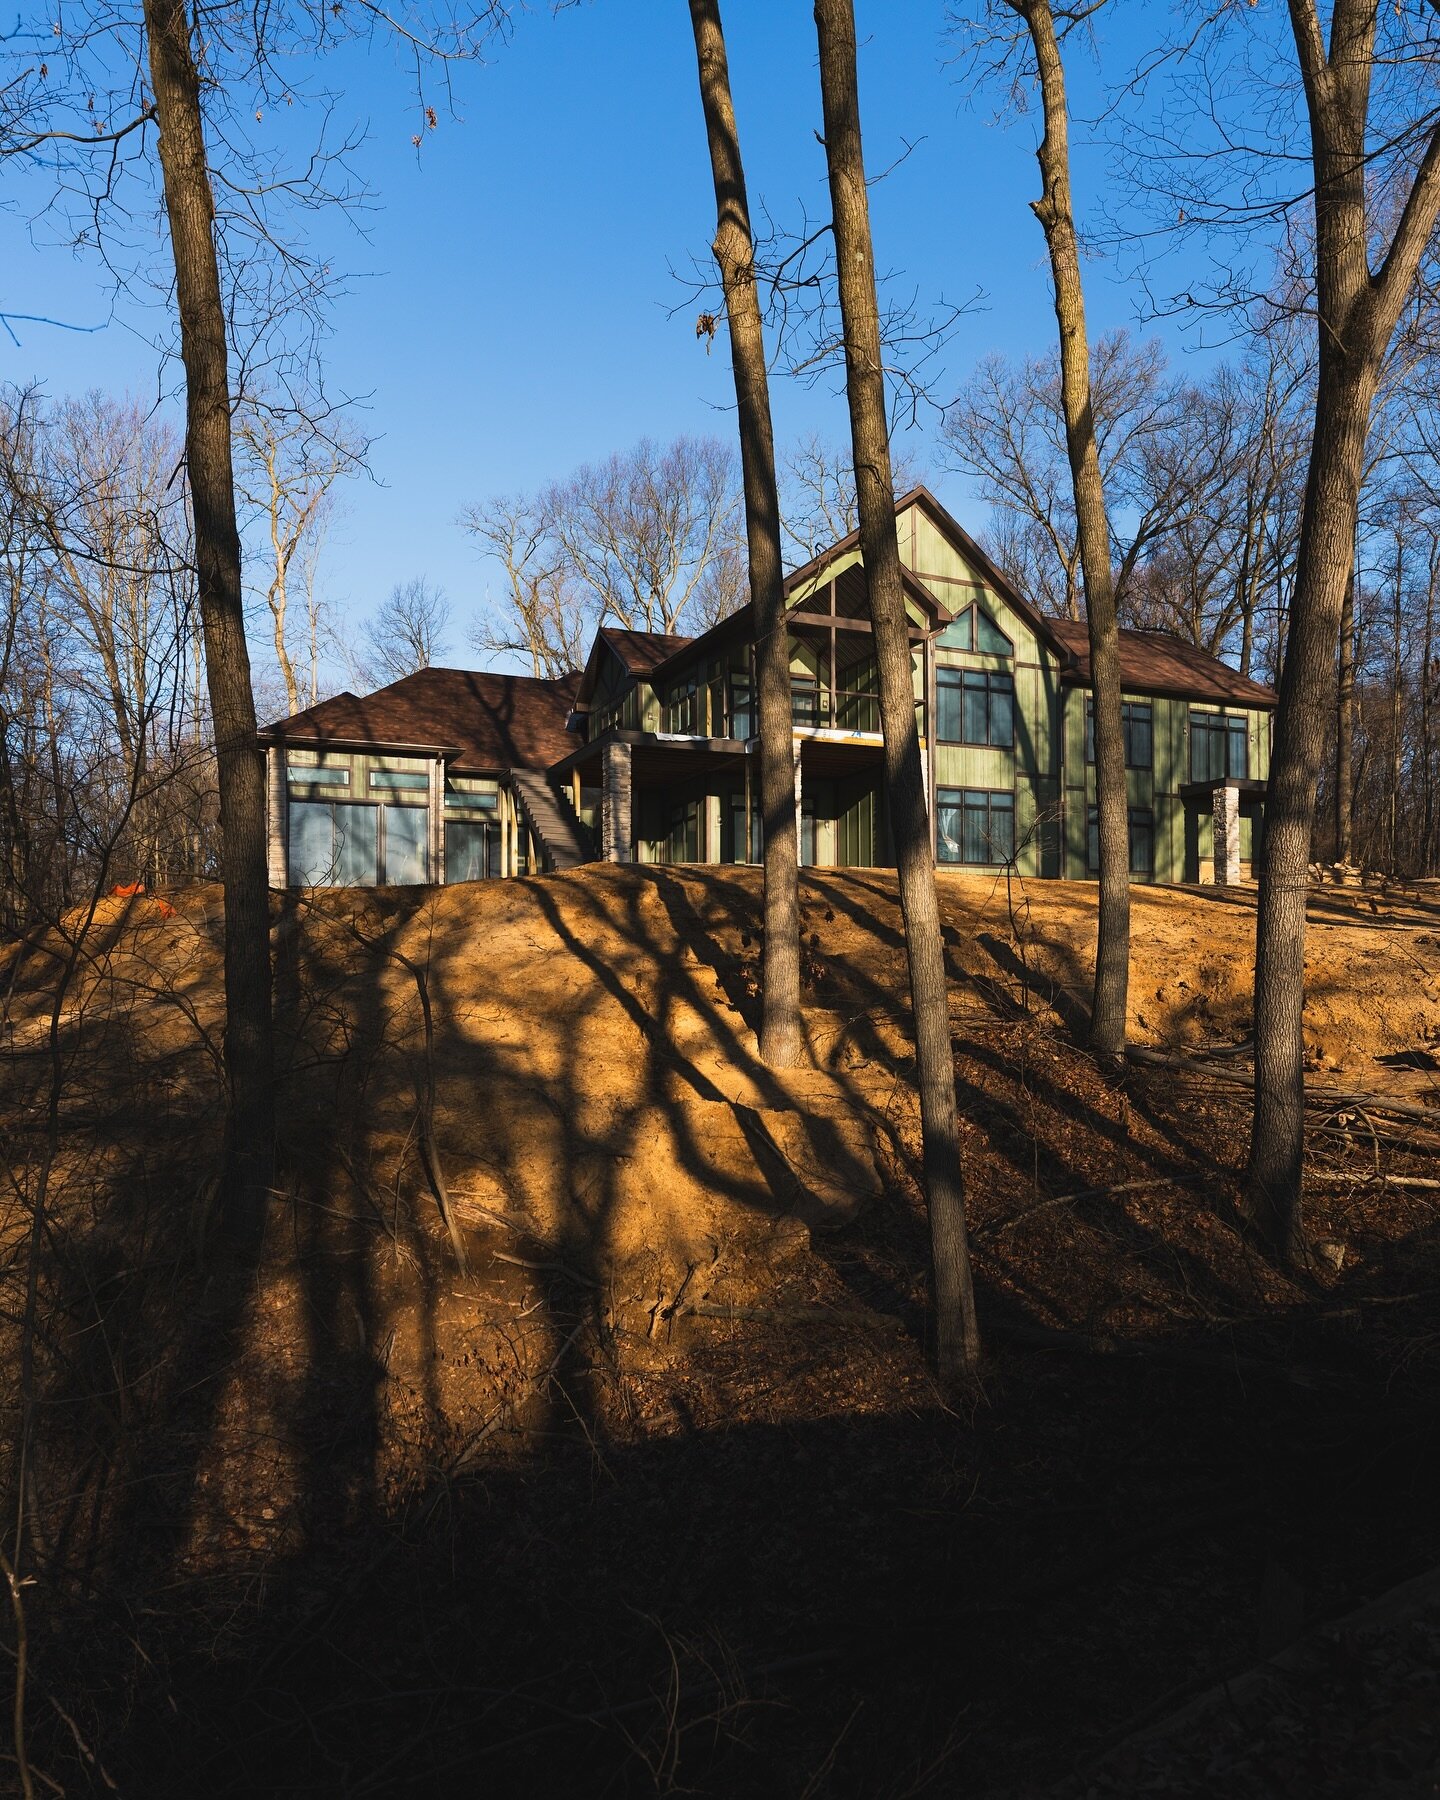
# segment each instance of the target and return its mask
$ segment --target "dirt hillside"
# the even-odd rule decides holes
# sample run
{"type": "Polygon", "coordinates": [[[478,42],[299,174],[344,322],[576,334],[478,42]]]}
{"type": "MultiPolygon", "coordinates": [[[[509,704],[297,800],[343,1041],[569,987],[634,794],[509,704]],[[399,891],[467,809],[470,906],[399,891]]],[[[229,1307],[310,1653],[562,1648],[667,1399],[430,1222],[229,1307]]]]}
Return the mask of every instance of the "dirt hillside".
{"type": "MultiPolygon", "coordinates": [[[[41,1276],[31,1505],[64,1602],[35,1616],[36,1666],[122,1790],[352,1793],[446,1792],[455,1769],[505,1780],[545,1767],[561,1791],[854,1794],[1027,1790],[1189,1676],[1244,1661],[1271,1629],[1263,1568],[1280,1556],[1320,1614],[1375,1591],[1428,1553],[1434,1517],[1408,1411],[1440,1361],[1424,1298],[1440,1277],[1426,1132],[1343,1105],[1314,1113],[1312,1227],[1332,1258],[1308,1288],[1269,1271],[1225,1221],[1244,1144],[1244,1056],[1105,1078],[1078,1047],[1094,921],[1093,887],[942,877],[966,1173],[990,1371],[981,1409],[957,1419],[927,1373],[926,1252],[896,886],[883,871],[809,872],[802,886],[809,1068],[779,1075],[757,1061],[758,871],[600,868],[518,882],[277,897],[274,928],[282,1142],[262,1268],[242,1288],[213,1274],[205,1251],[220,1123],[219,892],[104,901],[49,1041],[58,941],[31,943],[5,961],[4,1107],[17,1196],[38,1191],[58,1070],[41,1276]],[[1325,1507],[1296,1407],[1332,1437],[1372,1434],[1342,1516],[1325,1507]],[[1069,1598],[1074,1575],[1151,1540],[1168,1520],[1145,1581],[1069,1598]],[[946,1612],[980,1607],[984,1658],[955,1641],[918,1676],[912,1659],[946,1612]],[[1296,1542],[1234,1557],[1261,1490],[1298,1520],[1296,1542]],[[466,1268],[443,1227],[437,1187],[452,1201],[466,1268]],[[969,1693],[962,1731],[946,1682],[969,1693]]],[[[1307,1032],[1316,1084],[1430,1102],[1435,1092],[1440,899],[1329,888],[1314,895],[1307,1032]]],[[[1234,1049],[1246,1036],[1252,893],[1136,889],[1131,1033],[1154,1050],[1234,1049]]],[[[77,1793],[107,1788],[58,1726],[48,1769],[77,1793]]],[[[21,1271],[32,1214],[17,1204],[5,1229],[10,1268],[21,1271]]]]}

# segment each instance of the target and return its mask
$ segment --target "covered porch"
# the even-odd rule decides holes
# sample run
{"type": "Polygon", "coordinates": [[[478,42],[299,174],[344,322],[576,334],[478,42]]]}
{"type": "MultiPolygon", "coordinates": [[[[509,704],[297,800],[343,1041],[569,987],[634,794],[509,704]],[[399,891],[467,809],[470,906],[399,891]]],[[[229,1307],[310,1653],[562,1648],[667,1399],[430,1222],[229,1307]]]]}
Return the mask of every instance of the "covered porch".
{"type": "MultiPolygon", "coordinates": [[[[577,751],[551,773],[597,841],[603,860],[620,862],[742,864],[763,860],[763,824],[760,805],[758,745],[725,739],[686,738],[616,730],[577,751]]],[[[821,867],[882,866],[891,860],[884,814],[881,752],[878,736],[864,744],[803,727],[796,731],[794,789],[801,864],[821,867]]]]}

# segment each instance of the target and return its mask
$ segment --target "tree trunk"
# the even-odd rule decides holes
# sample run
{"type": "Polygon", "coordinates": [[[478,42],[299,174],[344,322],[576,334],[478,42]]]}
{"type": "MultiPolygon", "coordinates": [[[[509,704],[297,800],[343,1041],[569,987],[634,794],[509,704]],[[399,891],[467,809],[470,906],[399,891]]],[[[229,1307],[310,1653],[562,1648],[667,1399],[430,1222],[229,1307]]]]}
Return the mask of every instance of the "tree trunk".
{"type": "Polygon", "coordinates": [[[1062,396],[1084,585],[1093,690],[1096,787],[1099,845],[1099,917],[1089,1043],[1106,1058],[1123,1058],[1126,1040],[1130,926],[1128,802],[1124,759],[1118,625],[1109,529],[1093,417],[1084,295],[1073,214],[1068,147],[1068,114],[1064,70],[1049,0],[1009,0],[1031,34],[1042,98],[1044,130],[1038,153],[1043,195],[1032,206],[1045,234],[1051,266],[1060,351],[1062,396]]]}
{"type": "Polygon", "coordinates": [[[244,626],[240,548],[234,498],[227,342],[198,76],[185,0],[144,0],[145,19],[186,378],[186,457],[193,512],[200,608],[216,752],[222,825],[226,1003],[225,1060],[229,1087],[225,1157],[225,1221],[237,1250],[253,1250],[261,1227],[273,1156],[273,1080],[265,795],[244,626]]]}
{"type": "Polygon", "coordinates": [[[1289,0],[1289,15],[1306,98],[1313,168],[1318,363],[1315,414],[1268,787],[1257,915],[1255,1010],[1255,1105],[1243,1208],[1266,1248],[1279,1260],[1308,1261],[1303,1222],[1304,1112],[1303,1024],[1305,912],[1319,764],[1335,686],[1339,624],[1352,563],[1366,437],[1381,364],[1440,211],[1440,126],[1432,126],[1408,193],[1386,196],[1404,203],[1373,275],[1369,258],[1375,230],[1367,195],[1367,138],[1378,0],[1332,0],[1328,48],[1314,0],[1289,0]]]}
{"type": "Polygon", "coordinates": [[[1335,824],[1335,860],[1340,863],[1351,863],[1353,855],[1353,804],[1354,782],[1353,755],[1355,658],[1354,651],[1354,609],[1356,573],[1352,551],[1350,576],[1346,584],[1339,627],[1336,727],[1336,774],[1334,804],[1335,824]]]}
{"type": "Polygon", "coordinates": [[[827,160],[843,331],[861,547],[869,597],[880,692],[885,774],[905,930],[916,1041],[925,1184],[932,1236],[939,1367],[943,1378],[954,1379],[974,1370],[980,1351],[965,1221],[945,964],[916,718],[911,653],[897,537],[877,296],[860,127],[853,0],[815,0],[827,160]]]}
{"type": "Polygon", "coordinates": [[[771,1066],[793,1067],[801,1058],[798,856],[794,788],[794,745],[777,479],[761,314],[755,282],[753,239],[718,0],[691,0],[690,8],[715,191],[717,223],[713,249],[725,293],[740,438],[757,672],[764,849],[764,925],[760,1054],[771,1066]]]}
{"type": "Polygon", "coordinates": [[[1389,874],[1401,873],[1401,861],[1398,837],[1399,795],[1403,769],[1403,746],[1402,742],[1403,714],[1404,637],[1403,596],[1404,548],[1397,531],[1396,556],[1396,576],[1393,598],[1391,728],[1391,776],[1388,803],[1389,857],[1389,874]]]}
{"type": "Polygon", "coordinates": [[[1422,876],[1432,875],[1434,868],[1434,835],[1435,829],[1433,735],[1433,682],[1435,678],[1432,667],[1437,580],[1440,576],[1440,545],[1432,538],[1430,547],[1419,695],[1421,714],[1420,726],[1422,815],[1419,855],[1416,872],[1422,876]]]}
{"type": "Polygon", "coordinates": [[[1316,406],[1316,432],[1302,518],[1297,575],[1280,684],[1259,865],[1255,1000],[1255,1109],[1247,1174],[1246,1211],[1261,1237],[1279,1261],[1303,1261],[1307,1255],[1301,1218],[1304,1095],[1303,1030],[1305,918],[1315,797],[1335,679],[1337,637],[1350,571],[1366,432],[1375,382],[1352,381],[1323,350],[1316,406]]]}

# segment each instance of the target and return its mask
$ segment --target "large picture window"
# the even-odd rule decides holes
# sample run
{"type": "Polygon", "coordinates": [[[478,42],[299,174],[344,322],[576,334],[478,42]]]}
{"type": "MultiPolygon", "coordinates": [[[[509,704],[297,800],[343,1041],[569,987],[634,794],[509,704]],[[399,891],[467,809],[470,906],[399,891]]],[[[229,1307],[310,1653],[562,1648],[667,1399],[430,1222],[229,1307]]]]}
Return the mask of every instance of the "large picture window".
{"type": "Polygon", "coordinates": [[[293,886],[325,886],[414,885],[429,880],[428,835],[428,808],[333,801],[291,800],[288,813],[288,879],[293,886]]]}
{"type": "Polygon", "coordinates": [[[289,805],[288,878],[292,886],[375,886],[378,876],[378,806],[332,801],[292,800],[289,805]]]}
{"type": "Polygon", "coordinates": [[[1192,781],[1243,780],[1248,778],[1248,719],[1244,716],[1191,712],[1189,719],[1190,735],[1190,777],[1192,781]]]}
{"type": "Polygon", "coordinates": [[[940,667],[937,671],[937,738],[942,742],[1012,748],[1014,740],[1014,678],[1008,673],[940,667]]]}
{"type": "MultiPolygon", "coordinates": [[[[1150,877],[1154,872],[1154,814],[1149,808],[1129,808],[1128,813],[1129,853],[1129,870],[1131,875],[1150,877]]],[[[1087,866],[1092,873],[1099,870],[1099,843],[1098,807],[1090,806],[1087,817],[1087,866]]]]}
{"type": "MultiPolygon", "coordinates": [[[[1150,702],[1123,702],[1121,709],[1125,767],[1132,769],[1151,769],[1153,765],[1153,708],[1150,702]]],[[[1086,696],[1086,763],[1094,765],[1094,698],[1086,696]]]]}
{"type": "Polygon", "coordinates": [[[1014,854],[1014,796],[1012,792],[941,788],[937,794],[937,859],[942,863],[996,867],[1011,860],[1014,854]]]}
{"type": "Polygon", "coordinates": [[[428,809],[424,807],[387,805],[383,809],[383,850],[384,880],[387,885],[412,885],[428,881],[428,809]]]}

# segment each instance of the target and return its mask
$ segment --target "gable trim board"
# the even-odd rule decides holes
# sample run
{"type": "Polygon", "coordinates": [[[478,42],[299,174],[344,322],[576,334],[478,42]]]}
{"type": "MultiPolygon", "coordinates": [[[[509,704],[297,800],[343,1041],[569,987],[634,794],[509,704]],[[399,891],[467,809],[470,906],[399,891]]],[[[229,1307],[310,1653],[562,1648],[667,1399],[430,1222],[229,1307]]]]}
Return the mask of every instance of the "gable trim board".
{"type": "MultiPolygon", "coordinates": [[[[697,637],[600,628],[582,669],[556,680],[449,669],[425,669],[365,696],[345,693],[273,724],[259,735],[268,756],[271,872],[291,876],[290,819],[296,805],[332,806],[329,827],[319,811],[299,815],[313,842],[368,824],[333,807],[427,805],[427,876],[442,880],[543,869],[551,856],[526,823],[536,806],[573,846],[600,842],[600,794],[628,794],[631,828],[606,834],[634,860],[749,860],[758,854],[753,787],[755,684],[748,604],[697,637]],[[289,777],[290,752],[349,769],[349,787],[289,777]],[[424,794],[376,778],[406,760],[427,771],[424,794]],[[494,781],[494,807],[455,793],[451,777],[494,781]],[[532,783],[528,808],[513,791],[517,772],[532,783]]],[[[1087,877],[1087,821],[1094,775],[1085,758],[1089,649],[1085,625],[1045,617],[1011,584],[934,496],[922,486],[899,501],[897,515],[934,845],[939,857],[1005,850],[1025,875],[1087,877]],[[977,604],[996,627],[983,650],[979,632],[943,634],[977,604]]],[[[890,860],[864,572],[855,531],[788,577],[797,785],[806,855],[841,866],[890,860]]],[[[1192,714],[1244,716],[1245,765],[1220,781],[1239,792],[1243,860],[1251,855],[1266,783],[1274,692],[1167,633],[1121,631],[1122,690],[1128,703],[1149,710],[1151,762],[1127,772],[1132,809],[1154,836],[1148,880],[1200,879],[1205,871],[1213,780],[1192,780],[1192,714]]],[[[371,867],[350,844],[345,867],[371,867]]],[[[397,843],[416,827],[396,817],[397,843]]],[[[385,817],[375,814],[379,842],[387,842],[385,817]]]]}

